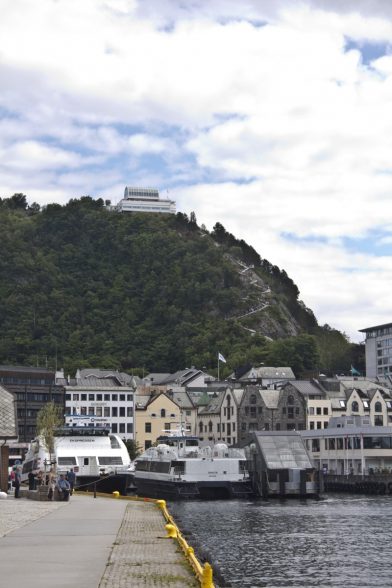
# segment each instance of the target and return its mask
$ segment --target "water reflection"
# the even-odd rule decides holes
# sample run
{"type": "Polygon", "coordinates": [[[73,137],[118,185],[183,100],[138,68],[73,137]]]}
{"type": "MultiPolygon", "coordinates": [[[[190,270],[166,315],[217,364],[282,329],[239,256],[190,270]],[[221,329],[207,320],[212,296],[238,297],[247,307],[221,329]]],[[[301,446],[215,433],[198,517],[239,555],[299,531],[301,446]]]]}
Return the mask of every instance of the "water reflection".
{"type": "Polygon", "coordinates": [[[390,522],[392,515],[392,497],[331,495],[323,501],[248,502],[244,501],[197,502],[170,504],[170,510],[183,526],[194,535],[189,539],[204,547],[232,587],[256,588],[307,587],[384,588],[392,586],[392,576],[390,564],[392,532],[390,522]]]}

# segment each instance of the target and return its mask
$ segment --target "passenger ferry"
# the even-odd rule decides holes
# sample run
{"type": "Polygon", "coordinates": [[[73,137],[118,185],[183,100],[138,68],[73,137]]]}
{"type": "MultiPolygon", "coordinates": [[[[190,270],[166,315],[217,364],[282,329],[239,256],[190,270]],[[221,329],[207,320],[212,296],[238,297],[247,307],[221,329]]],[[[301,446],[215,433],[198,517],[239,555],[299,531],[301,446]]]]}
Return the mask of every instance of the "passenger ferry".
{"type": "Polygon", "coordinates": [[[42,438],[38,437],[31,442],[22,467],[22,482],[26,481],[30,472],[42,472],[45,476],[53,466],[58,474],[65,473],[72,468],[76,475],[76,487],[92,489],[95,482],[97,491],[108,492],[116,490],[124,494],[132,479],[130,471],[131,463],[127,449],[124,443],[118,435],[110,433],[110,429],[93,427],[64,427],[55,431],[54,453],[50,456],[43,442],[42,438]]]}
{"type": "Polygon", "coordinates": [[[135,460],[134,482],[137,494],[144,496],[156,498],[183,499],[197,499],[234,498],[251,496],[253,491],[247,468],[246,458],[242,450],[229,448],[225,443],[218,443],[213,446],[200,447],[199,441],[197,437],[185,435],[183,431],[177,431],[169,434],[160,436],[157,440],[158,446],[149,448],[135,460]]]}

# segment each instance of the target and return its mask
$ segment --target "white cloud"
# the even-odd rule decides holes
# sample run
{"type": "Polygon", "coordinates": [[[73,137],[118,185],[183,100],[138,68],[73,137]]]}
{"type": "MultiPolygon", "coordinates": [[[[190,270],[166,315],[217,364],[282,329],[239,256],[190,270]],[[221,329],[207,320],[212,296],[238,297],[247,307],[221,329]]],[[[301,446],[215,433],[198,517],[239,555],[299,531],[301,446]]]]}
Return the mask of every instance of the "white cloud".
{"type": "Polygon", "coordinates": [[[387,2],[320,0],[294,2],[287,0],[227,0],[184,2],[173,0],[40,0],[39,4],[24,0],[0,0],[0,156],[0,187],[4,195],[22,190],[39,203],[90,193],[117,201],[125,183],[148,185],[182,185],[176,189],[180,209],[195,210],[200,221],[210,225],[219,220],[234,234],[249,241],[270,261],[287,270],[300,287],[305,303],[314,309],[319,319],[353,333],[357,327],[391,320],[392,305],[387,294],[391,276],[391,257],[378,258],[376,249],[360,254],[345,249],[345,238],[354,239],[387,232],[391,217],[392,69],[388,46],[392,35],[392,6],[387,2]],[[345,51],[347,39],[356,40],[358,48],[368,43],[385,45],[385,54],[367,66],[359,50],[345,51]],[[148,167],[148,155],[153,156],[155,164],[148,167]],[[291,242],[284,235],[293,234],[291,242]]]}

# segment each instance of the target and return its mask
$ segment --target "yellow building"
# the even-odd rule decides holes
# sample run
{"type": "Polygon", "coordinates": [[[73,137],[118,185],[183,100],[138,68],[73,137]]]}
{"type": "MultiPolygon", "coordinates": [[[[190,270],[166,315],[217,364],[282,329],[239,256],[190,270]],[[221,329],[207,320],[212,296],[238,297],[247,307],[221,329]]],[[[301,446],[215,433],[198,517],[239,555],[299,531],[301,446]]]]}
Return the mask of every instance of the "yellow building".
{"type": "Polygon", "coordinates": [[[137,395],[135,401],[135,440],[142,450],[146,449],[154,444],[159,436],[168,430],[173,430],[179,427],[181,422],[181,409],[179,405],[165,393],[158,393],[150,396],[144,395],[137,395]]]}

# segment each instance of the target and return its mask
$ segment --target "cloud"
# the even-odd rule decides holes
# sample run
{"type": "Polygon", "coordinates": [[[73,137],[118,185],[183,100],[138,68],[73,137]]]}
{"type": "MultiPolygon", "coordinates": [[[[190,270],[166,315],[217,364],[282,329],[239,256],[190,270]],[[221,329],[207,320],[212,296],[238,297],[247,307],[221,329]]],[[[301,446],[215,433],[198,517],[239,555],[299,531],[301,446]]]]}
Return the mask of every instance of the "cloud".
{"type": "Polygon", "coordinates": [[[182,2],[175,0],[40,0],[39,6],[27,0],[0,0],[1,15],[0,26],[0,188],[4,194],[22,191],[41,204],[87,193],[118,201],[125,185],[156,185],[177,198],[179,210],[195,210],[199,221],[211,226],[218,221],[260,250],[260,254],[287,271],[298,284],[304,302],[315,310],[319,320],[355,334],[355,322],[361,317],[357,327],[391,320],[392,305],[387,294],[391,276],[391,257],[388,253],[391,209],[392,87],[392,6],[387,2],[320,0],[305,1],[229,0],[182,2]],[[366,252],[359,245],[366,240],[366,252]]]}

